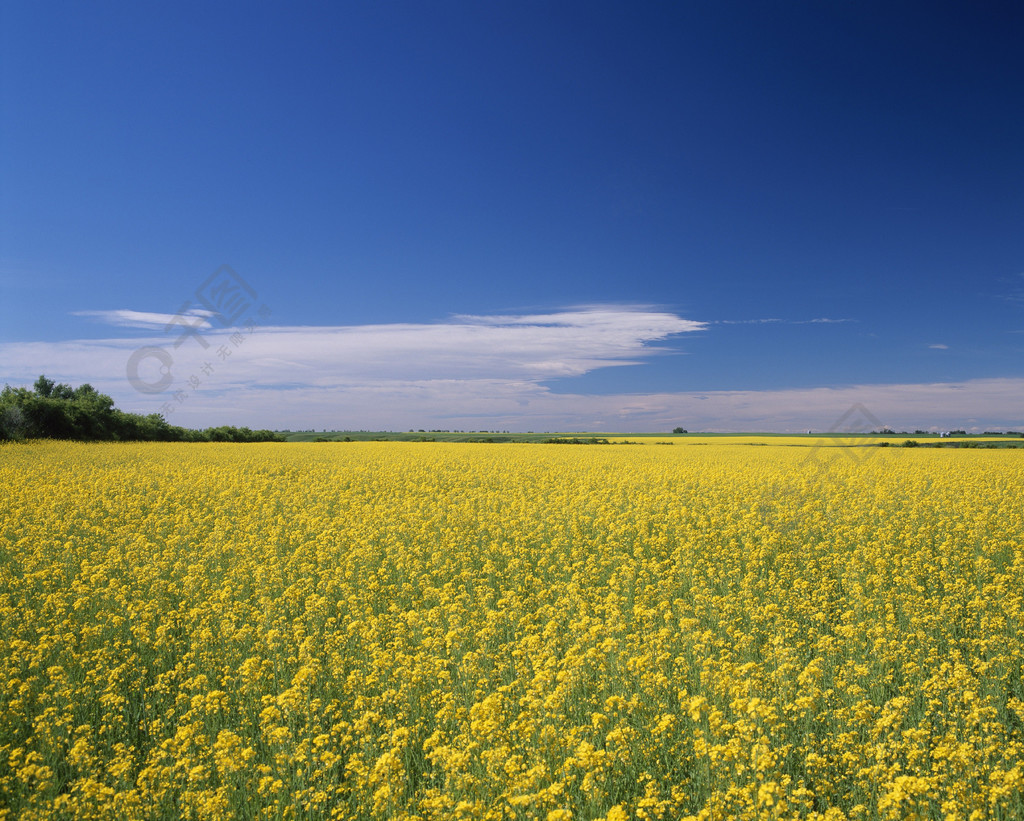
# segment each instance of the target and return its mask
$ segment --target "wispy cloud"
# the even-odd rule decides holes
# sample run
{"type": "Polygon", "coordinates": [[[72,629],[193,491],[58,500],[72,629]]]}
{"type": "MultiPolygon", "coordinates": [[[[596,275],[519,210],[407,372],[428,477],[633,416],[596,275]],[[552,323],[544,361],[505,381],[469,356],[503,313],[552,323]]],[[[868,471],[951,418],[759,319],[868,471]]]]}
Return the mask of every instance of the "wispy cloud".
{"type": "Polygon", "coordinates": [[[147,329],[148,330],[162,330],[169,325],[185,320],[203,320],[193,323],[198,327],[209,327],[208,317],[213,313],[203,309],[192,308],[184,311],[178,315],[120,309],[110,310],[89,310],[73,311],[72,315],[90,318],[111,326],[147,329]]]}
{"type": "Polygon", "coordinates": [[[790,320],[779,318],[759,318],[755,319],[729,320],[715,320],[708,324],[733,325],[745,325],[786,324],[794,325],[809,324],[836,324],[856,322],[859,320],[848,318],[817,318],[802,320],[790,320]]]}
{"type": "Polygon", "coordinates": [[[264,389],[285,386],[351,391],[441,381],[459,384],[488,384],[496,380],[527,384],[580,375],[599,368],[635,364],[663,350],[656,344],[677,335],[703,330],[706,324],[663,311],[616,306],[601,306],[542,314],[487,316],[460,316],[438,323],[314,327],[302,326],[268,326],[231,338],[231,331],[191,333],[183,340],[180,317],[134,311],[90,311],[81,313],[121,327],[144,328],[170,332],[146,337],[16,343],[0,346],[1,379],[28,380],[42,372],[65,381],[87,381],[137,403],[141,397],[127,391],[126,364],[133,351],[145,346],[163,349],[169,358],[174,387],[184,386],[194,375],[215,391],[264,389]]]}
{"type": "Polygon", "coordinates": [[[716,320],[711,324],[728,325],[739,325],[752,324],[756,325],[765,324],[771,324],[784,323],[785,320],[778,318],[761,318],[759,319],[727,320],[716,320]]]}
{"type": "Polygon", "coordinates": [[[941,343],[934,343],[927,346],[931,349],[942,350],[946,350],[950,347],[948,345],[941,343]]]}

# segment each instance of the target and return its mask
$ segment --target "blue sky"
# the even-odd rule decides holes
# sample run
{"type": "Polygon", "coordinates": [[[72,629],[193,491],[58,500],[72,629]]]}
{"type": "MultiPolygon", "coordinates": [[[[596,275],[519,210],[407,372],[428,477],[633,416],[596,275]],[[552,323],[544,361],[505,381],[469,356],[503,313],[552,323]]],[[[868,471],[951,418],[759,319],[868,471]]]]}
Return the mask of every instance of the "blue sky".
{"type": "Polygon", "coordinates": [[[854,403],[897,428],[1024,429],[1024,116],[1022,112],[1024,14],[1016,4],[883,3],[94,3],[7,2],[0,12],[0,383],[29,384],[41,373],[74,384],[90,381],[128,410],[163,413],[175,424],[303,428],[566,430],[827,430],[854,403]],[[237,318],[202,290],[205,284],[246,303],[237,318]],[[142,348],[167,352],[142,359],[129,379],[131,355],[142,348]]]}

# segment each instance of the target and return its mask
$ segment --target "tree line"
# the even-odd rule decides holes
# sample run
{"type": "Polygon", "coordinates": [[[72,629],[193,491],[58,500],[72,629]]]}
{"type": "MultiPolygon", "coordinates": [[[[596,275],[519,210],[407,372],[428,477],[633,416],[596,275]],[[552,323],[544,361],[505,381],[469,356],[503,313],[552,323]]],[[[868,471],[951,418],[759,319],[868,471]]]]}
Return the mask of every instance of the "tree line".
{"type": "Polygon", "coordinates": [[[113,399],[85,383],[74,389],[66,384],[59,384],[42,375],[31,389],[6,386],[0,392],[0,441],[43,438],[86,441],[251,442],[284,441],[284,436],[269,430],[252,430],[246,427],[224,426],[195,430],[169,424],[160,413],[145,415],[121,411],[115,407],[113,399]]]}

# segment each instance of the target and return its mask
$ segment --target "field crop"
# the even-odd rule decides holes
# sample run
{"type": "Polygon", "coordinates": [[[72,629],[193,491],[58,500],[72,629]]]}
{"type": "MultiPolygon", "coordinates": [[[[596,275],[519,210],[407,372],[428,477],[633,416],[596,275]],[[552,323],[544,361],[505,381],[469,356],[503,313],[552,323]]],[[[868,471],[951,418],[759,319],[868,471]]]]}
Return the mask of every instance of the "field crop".
{"type": "Polygon", "coordinates": [[[377,443],[234,445],[33,443],[0,447],[0,819],[183,818],[512,819],[843,818],[1024,818],[1024,510],[1024,462],[1017,451],[880,449],[856,461],[844,449],[727,445],[672,447],[377,443]]]}

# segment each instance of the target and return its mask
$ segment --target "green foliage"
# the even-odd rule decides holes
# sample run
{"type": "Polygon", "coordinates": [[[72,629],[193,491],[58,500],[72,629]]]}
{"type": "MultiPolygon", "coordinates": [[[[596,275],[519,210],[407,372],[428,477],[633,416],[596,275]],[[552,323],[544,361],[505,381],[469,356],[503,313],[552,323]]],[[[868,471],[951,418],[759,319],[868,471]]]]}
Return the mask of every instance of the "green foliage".
{"type": "Polygon", "coordinates": [[[75,388],[40,376],[31,389],[6,386],[0,394],[0,440],[49,439],[96,441],[128,441],[251,442],[284,441],[284,436],[268,430],[252,430],[246,427],[221,426],[200,431],[170,425],[161,414],[144,415],[124,412],[116,408],[112,398],[97,391],[87,383],[75,388]]]}

